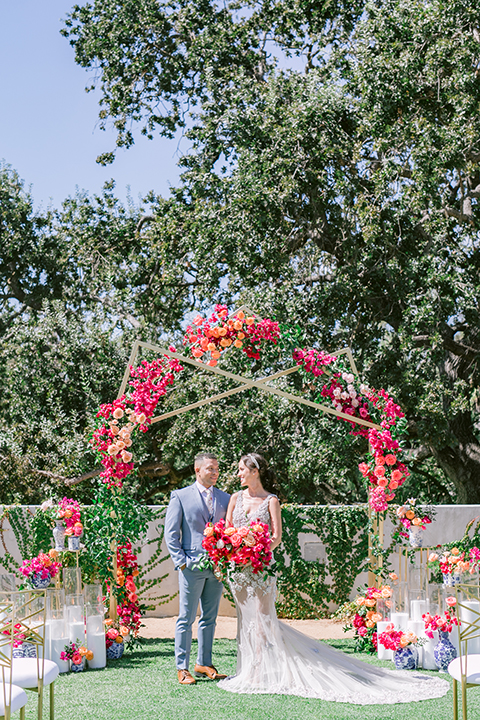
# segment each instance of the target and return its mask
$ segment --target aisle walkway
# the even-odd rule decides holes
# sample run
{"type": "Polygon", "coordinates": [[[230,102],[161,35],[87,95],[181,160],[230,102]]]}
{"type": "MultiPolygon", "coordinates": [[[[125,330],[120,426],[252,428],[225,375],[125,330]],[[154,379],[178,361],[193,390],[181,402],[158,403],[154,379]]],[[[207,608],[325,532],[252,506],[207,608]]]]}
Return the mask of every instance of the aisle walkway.
{"type": "MultiPolygon", "coordinates": [[[[345,639],[354,637],[353,630],[344,634],[341,623],[337,623],[330,620],[319,619],[317,620],[282,620],[287,624],[315,639],[345,639]]],[[[141,629],[140,636],[147,638],[173,638],[174,636],[176,617],[167,617],[163,618],[143,618],[143,622],[146,627],[141,629]]],[[[218,616],[215,637],[220,638],[235,639],[236,635],[236,618],[223,616],[218,616]]],[[[193,637],[197,638],[197,632],[198,618],[193,625],[193,637]]]]}

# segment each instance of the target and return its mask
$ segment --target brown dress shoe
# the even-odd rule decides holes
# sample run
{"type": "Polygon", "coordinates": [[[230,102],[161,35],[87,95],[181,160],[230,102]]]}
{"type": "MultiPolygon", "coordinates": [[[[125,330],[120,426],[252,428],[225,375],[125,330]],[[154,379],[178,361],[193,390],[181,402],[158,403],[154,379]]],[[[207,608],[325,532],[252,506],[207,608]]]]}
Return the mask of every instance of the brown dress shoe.
{"type": "Polygon", "coordinates": [[[191,685],[196,683],[195,679],[190,673],[187,669],[180,669],[177,671],[178,679],[180,683],[180,684],[191,685]]]}
{"type": "Polygon", "coordinates": [[[200,677],[205,676],[212,680],[220,680],[226,678],[227,676],[226,674],[222,674],[217,671],[215,667],[211,666],[203,666],[196,664],[194,668],[194,674],[200,677]]]}

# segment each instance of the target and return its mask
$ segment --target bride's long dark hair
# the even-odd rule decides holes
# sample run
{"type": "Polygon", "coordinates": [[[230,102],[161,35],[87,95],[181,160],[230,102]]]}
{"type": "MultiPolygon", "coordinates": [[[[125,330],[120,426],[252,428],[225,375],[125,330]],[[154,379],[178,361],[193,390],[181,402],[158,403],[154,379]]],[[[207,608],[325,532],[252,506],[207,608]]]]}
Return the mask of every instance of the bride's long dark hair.
{"type": "Polygon", "coordinates": [[[273,470],[269,466],[264,457],[257,453],[254,452],[243,455],[240,460],[251,470],[257,469],[259,472],[260,481],[264,489],[269,493],[278,494],[278,487],[276,481],[276,476],[273,470]]]}

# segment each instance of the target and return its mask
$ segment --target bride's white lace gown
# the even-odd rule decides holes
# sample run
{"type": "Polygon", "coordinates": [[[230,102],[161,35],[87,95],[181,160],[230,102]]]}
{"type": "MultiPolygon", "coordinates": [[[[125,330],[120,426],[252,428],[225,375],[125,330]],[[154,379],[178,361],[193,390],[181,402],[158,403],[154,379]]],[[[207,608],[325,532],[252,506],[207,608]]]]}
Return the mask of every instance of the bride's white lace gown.
{"type": "MultiPolygon", "coordinates": [[[[271,576],[254,575],[250,566],[233,571],[230,576],[230,586],[236,603],[238,628],[237,633],[238,650],[236,675],[219,682],[219,687],[237,693],[287,694],[362,705],[405,703],[444,696],[449,688],[449,683],[439,678],[408,671],[385,670],[360,661],[310,638],[278,620],[275,609],[276,579],[271,576]]],[[[247,516],[243,507],[243,493],[239,492],[233,515],[233,524],[237,527],[249,524],[254,518],[271,525],[268,507],[270,496],[264,500],[257,511],[247,516]]]]}

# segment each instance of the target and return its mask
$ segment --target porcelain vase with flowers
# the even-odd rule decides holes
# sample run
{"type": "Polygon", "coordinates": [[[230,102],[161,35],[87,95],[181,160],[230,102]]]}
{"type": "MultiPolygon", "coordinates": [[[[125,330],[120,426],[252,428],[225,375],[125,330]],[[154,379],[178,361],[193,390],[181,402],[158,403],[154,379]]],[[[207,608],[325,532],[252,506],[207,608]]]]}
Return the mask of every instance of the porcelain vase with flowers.
{"type": "Polygon", "coordinates": [[[452,596],[445,600],[450,609],[446,611],[441,615],[438,614],[433,616],[429,613],[424,614],[422,618],[424,622],[426,636],[433,640],[435,630],[438,631],[439,640],[434,648],[433,653],[435,663],[440,670],[446,671],[450,662],[457,657],[457,653],[456,649],[450,640],[450,634],[455,626],[458,626],[458,620],[454,613],[454,608],[456,604],[456,599],[452,596]]]}
{"type": "Polygon", "coordinates": [[[397,669],[414,669],[417,667],[418,657],[416,646],[419,642],[417,636],[412,632],[404,632],[400,630],[395,630],[393,623],[390,623],[384,632],[379,635],[378,642],[386,648],[393,651],[393,656],[394,664],[397,669]]]}
{"type": "Polygon", "coordinates": [[[434,515],[434,509],[430,507],[426,508],[417,507],[416,498],[409,498],[406,503],[397,509],[396,514],[400,522],[398,533],[401,537],[408,538],[411,547],[422,547],[426,525],[432,522],[434,515]]]}
{"type": "Polygon", "coordinates": [[[61,564],[55,561],[57,554],[55,550],[51,550],[49,554],[41,553],[35,557],[24,561],[20,567],[19,571],[33,588],[42,589],[48,587],[52,578],[56,576],[59,571],[61,564]]]}

